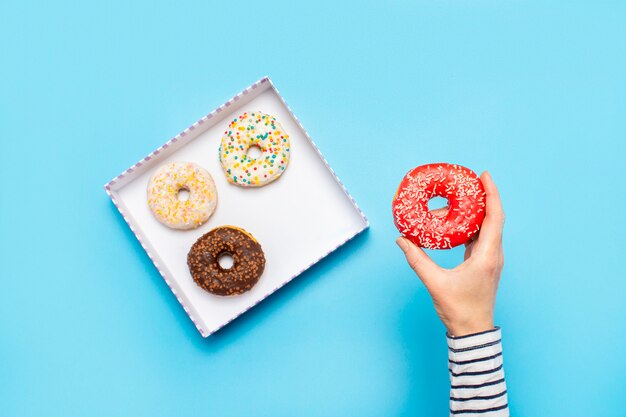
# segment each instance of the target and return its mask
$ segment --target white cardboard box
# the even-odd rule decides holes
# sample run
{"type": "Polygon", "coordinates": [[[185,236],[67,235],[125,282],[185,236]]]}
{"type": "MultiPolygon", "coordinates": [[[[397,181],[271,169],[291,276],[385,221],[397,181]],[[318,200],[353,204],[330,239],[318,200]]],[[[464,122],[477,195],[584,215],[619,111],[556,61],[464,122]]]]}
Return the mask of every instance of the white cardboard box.
{"type": "Polygon", "coordinates": [[[266,76],[194,124],[105,185],[105,190],[203,337],[210,335],[242,314],[368,227],[368,221],[328,164],[304,128],[287,105],[270,79],[266,76]],[[275,116],[290,136],[291,144],[291,157],[288,167],[280,178],[267,186],[256,188],[243,188],[228,183],[220,165],[218,151],[222,135],[231,120],[245,111],[261,111],[275,116]],[[234,225],[248,230],[261,244],[266,256],[266,268],[258,283],[249,292],[233,297],[215,296],[203,290],[194,283],[187,266],[187,253],[196,240],[211,229],[224,225],[234,225]],[[215,180],[218,194],[218,205],[212,217],[202,226],[193,230],[183,231],[171,229],[158,222],[149,210],[146,192],[148,181],[158,167],[166,162],[187,161],[197,163],[209,171],[215,180]]]}

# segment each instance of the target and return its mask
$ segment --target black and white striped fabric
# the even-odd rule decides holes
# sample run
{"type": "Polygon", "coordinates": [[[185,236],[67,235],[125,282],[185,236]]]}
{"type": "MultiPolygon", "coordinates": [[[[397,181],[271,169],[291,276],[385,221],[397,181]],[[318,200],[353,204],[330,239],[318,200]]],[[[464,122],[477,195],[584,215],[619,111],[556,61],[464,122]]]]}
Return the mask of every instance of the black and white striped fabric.
{"type": "Polygon", "coordinates": [[[503,367],[501,336],[500,327],[489,331],[459,337],[447,336],[449,351],[449,367],[451,384],[450,399],[450,416],[465,416],[504,417],[509,415],[507,392],[503,367]]]}

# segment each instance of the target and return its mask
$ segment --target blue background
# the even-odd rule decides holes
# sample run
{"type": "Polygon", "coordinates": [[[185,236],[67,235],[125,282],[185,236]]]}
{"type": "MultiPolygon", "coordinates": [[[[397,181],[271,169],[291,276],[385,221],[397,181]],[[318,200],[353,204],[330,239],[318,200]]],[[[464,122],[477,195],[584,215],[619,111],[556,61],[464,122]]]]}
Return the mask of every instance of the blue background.
{"type": "MultiPolygon", "coordinates": [[[[2,0],[0,4],[0,268],[0,416],[443,416],[448,414],[448,380],[444,332],[423,286],[409,269],[394,242],[397,233],[391,221],[390,200],[402,176],[411,166],[436,161],[456,162],[480,171],[489,169],[500,188],[507,216],[505,235],[506,264],[501,283],[496,320],[504,329],[505,360],[512,412],[519,416],[622,416],[626,377],[626,309],[624,156],[626,152],[626,7],[623,2],[399,1],[384,3],[286,2],[48,2],[2,0]],[[107,197],[102,184],[263,75],[269,74],[371,221],[372,228],[212,338],[202,339],[107,197]]],[[[453,266],[463,258],[461,249],[432,254],[441,265],[453,266]]]]}

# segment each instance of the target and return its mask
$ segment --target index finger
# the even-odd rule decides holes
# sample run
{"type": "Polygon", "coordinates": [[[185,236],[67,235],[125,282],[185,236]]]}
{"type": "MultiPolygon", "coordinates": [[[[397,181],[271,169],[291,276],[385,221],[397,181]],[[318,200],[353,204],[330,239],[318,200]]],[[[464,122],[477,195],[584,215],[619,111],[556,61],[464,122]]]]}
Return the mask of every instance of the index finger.
{"type": "Polygon", "coordinates": [[[486,171],[481,174],[481,180],[485,189],[486,195],[486,214],[478,236],[478,245],[484,249],[496,249],[500,246],[502,238],[502,232],[505,218],[498,190],[489,172],[486,171]]]}

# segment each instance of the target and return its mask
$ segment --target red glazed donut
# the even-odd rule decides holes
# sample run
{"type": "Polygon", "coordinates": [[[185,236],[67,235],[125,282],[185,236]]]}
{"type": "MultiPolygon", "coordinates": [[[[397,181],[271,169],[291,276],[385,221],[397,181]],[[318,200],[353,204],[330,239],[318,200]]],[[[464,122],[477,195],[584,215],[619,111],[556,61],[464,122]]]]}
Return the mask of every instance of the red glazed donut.
{"type": "Polygon", "coordinates": [[[431,249],[448,249],[466,243],[478,232],[485,216],[485,191],[479,177],[471,170],[462,166],[443,163],[436,163],[419,166],[408,172],[401,182],[392,203],[394,222],[401,234],[419,246],[431,249]],[[435,215],[429,211],[428,201],[436,195],[448,199],[448,211],[442,215],[435,215]]]}

